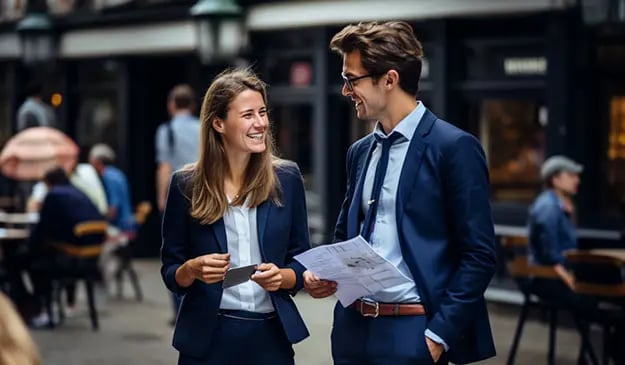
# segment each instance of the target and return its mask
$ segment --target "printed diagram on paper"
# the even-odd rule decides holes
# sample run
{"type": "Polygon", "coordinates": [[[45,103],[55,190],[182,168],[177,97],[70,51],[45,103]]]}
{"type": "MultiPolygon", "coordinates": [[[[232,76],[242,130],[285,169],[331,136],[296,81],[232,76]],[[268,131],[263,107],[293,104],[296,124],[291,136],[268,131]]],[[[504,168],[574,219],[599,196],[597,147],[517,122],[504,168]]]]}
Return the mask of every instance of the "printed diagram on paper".
{"type": "Polygon", "coordinates": [[[397,268],[373,250],[371,246],[360,236],[352,239],[338,243],[319,246],[295,257],[302,265],[322,279],[336,281],[338,285],[336,295],[343,306],[347,306],[360,297],[372,295],[380,290],[409,282],[408,278],[401,273],[397,268]]]}

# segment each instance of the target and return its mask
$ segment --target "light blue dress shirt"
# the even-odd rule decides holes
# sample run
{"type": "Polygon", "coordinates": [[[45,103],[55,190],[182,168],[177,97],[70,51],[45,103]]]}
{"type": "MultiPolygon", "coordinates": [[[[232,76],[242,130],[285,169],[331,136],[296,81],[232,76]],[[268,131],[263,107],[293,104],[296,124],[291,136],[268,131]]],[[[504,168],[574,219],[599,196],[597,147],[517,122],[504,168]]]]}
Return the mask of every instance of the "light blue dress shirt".
{"type": "MultiPolygon", "coordinates": [[[[425,106],[419,101],[417,107],[401,121],[388,135],[399,132],[402,136],[390,147],[388,168],[384,177],[373,229],[370,240],[373,249],[390,262],[403,274],[410,279],[409,283],[387,288],[368,298],[379,302],[390,303],[411,303],[420,302],[420,296],[412,275],[402,255],[396,223],[396,202],[400,176],[411,140],[426,110],[425,106]]],[[[380,158],[382,150],[381,142],[376,144],[366,171],[361,202],[362,211],[366,214],[369,207],[368,203],[372,190],[376,167],[380,158]]],[[[425,335],[436,342],[444,345],[446,350],[449,348],[441,338],[427,328],[425,335]]],[[[387,136],[378,121],[373,132],[385,140],[387,136]]]]}

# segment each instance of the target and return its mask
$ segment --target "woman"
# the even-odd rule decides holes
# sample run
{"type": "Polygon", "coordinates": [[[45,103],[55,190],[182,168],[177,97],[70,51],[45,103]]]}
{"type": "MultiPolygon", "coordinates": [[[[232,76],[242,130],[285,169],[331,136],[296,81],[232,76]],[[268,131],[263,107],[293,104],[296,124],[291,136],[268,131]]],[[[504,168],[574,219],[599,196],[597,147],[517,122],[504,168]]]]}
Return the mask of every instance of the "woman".
{"type": "Polygon", "coordinates": [[[235,69],[226,71],[216,77],[206,93],[201,110],[201,141],[199,161],[173,174],[163,219],[162,276],[167,288],[183,297],[175,328],[173,345],[180,352],[179,365],[220,364],[269,364],[273,365],[294,364],[292,345],[308,336],[308,332],[291,298],[302,286],[303,266],[292,258],[309,248],[309,242],[303,182],[298,169],[293,163],[278,159],[272,153],[272,144],[267,113],[267,97],[264,83],[248,70],[235,69]],[[222,283],[228,268],[257,264],[256,271],[247,282],[223,290],[222,283]]]}

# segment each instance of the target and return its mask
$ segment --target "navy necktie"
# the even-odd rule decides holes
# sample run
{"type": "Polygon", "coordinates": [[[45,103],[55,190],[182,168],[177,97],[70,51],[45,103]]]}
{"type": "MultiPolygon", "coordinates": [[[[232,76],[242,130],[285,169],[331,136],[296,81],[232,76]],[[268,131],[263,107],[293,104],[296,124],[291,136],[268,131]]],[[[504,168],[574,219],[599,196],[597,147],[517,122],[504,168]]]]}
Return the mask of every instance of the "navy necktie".
{"type": "Polygon", "coordinates": [[[383,138],[374,132],[374,136],[377,142],[382,144],[382,152],[376,168],[374,180],[370,198],[368,202],[369,207],[365,217],[361,235],[366,241],[370,241],[370,236],[373,231],[380,194],[388,164],[391,145],[402,136],[399,132],[393,132],[385,138],[383,138]]]}

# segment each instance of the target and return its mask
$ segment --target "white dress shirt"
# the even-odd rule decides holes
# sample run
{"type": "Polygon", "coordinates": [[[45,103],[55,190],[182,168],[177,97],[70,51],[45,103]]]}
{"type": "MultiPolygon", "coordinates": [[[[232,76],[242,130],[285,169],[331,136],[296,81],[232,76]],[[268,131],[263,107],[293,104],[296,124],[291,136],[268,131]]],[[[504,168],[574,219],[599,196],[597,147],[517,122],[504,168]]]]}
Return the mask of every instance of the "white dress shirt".
{"type": "MultiPolygon", "coordinates": [[[[230,256],[230,268],[262,263],[260,251],[257,227],[257,219],[256,208],[248,208],[247,201],[241,206],[229,206],[223,218],[226,232],[228,252],[230,256]]],[[[241,310],[260,313],[269,313],[275,311],[269,293],[253,281],[250,280],[244,283],[224,289],[219,309],[234,310],[241,310]]]]}

